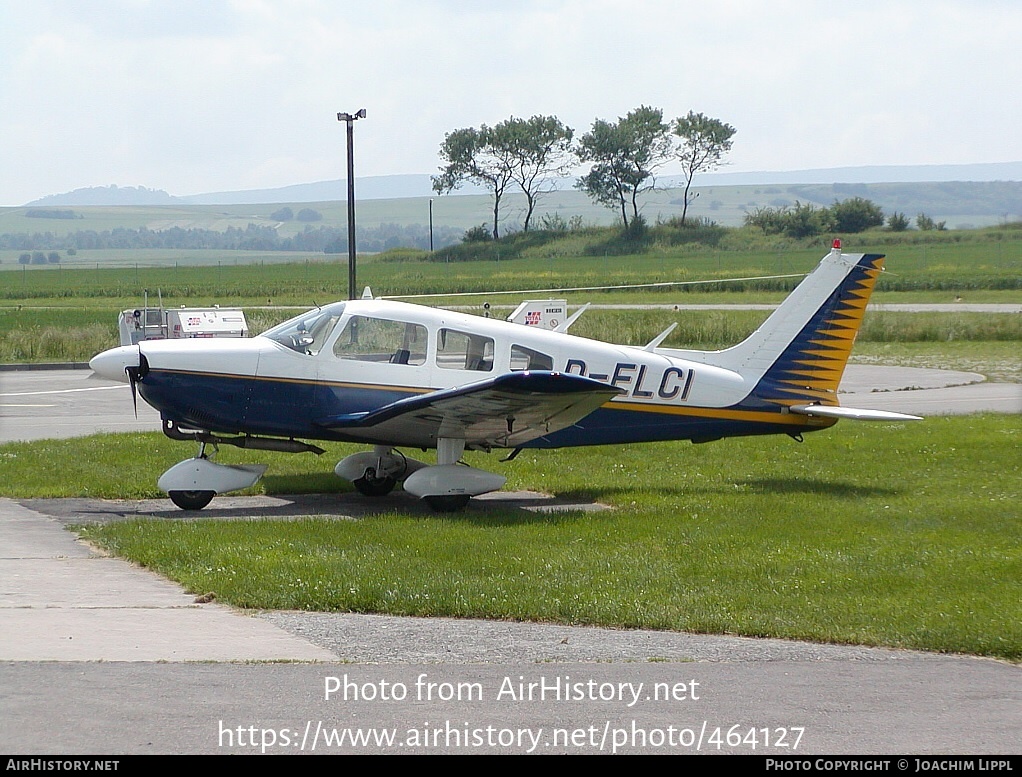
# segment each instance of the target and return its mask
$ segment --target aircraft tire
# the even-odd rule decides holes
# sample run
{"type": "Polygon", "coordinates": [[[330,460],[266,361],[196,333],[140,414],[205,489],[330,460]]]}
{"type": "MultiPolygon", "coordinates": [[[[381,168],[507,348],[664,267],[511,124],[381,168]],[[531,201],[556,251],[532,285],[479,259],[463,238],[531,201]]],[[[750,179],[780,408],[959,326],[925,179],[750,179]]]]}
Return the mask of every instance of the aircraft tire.
{"type": "Polygon", "coordinates": [[[433,496],[426,496],[422,498],[432,510],[436,512],[447,513],[456,512],[465,508],[468,504],[470,499],[470,495],[435,495],[433,496]]]}
{"type": "Polygon", "coordinates": [[[215,491],[170,491],[168,494],[172,502],[182,510],[200,510],[209,504],[215,495],[215,491]]]}
{"type": "Polygon", "coordinates": [[[385,496],[391,492],[396,487],[397,479],[390,477],[376,478],[374,473],[370,475],[371,470],[367,470],[366,474],[361,478],[354,480],[353,484],[358,492],[366,496],[375,497],[385,496]]]}

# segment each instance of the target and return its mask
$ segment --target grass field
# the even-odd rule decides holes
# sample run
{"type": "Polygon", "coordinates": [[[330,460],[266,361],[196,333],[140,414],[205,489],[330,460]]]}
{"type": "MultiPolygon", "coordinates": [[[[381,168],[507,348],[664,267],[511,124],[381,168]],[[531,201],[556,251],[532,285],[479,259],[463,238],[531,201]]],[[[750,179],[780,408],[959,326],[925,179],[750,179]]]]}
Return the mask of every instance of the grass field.
{"type": "MultiPolygon", "coordinates": [[[[846,424],[809,436],[802,446],[783,438],[735,439],[704,446],[677,443],[525,453],[513,462],[499,465],[493,456],[473,455],[470,463],[507,473],[510,488],[536,488],[562,497],[603,502],[615,509],[599,513],[542,515],[514,511],[470,512],[452,516],[377,515],[354,522],[315,518],[293,521],[142,520],[81,528],[84,537],[179,581],[193,592],[215,592],[219,600],[244,607],[500,618],[741,634],[970,653],[1022,661],[1022,525],[1019,506],[1022,466],[1019,425],[1015,417],[932,418],[921,424],[846,424]]],[[[109,435],[41,444],[0,446],[0,494],[18,496],[155,496],[155,475],[182,456],[182,447],[156,435],[109,435]]],[[[256,488],[275,493],[346,488],[328,469],[350,446],[330,446],[329,459],[232,451],[223,461],[270,460],[273,476],[256,488]]]]}
{"type": "MultiPolygon", "coordinates": [[[[145,290],[161,290],[168,304],[208,304],[218,301],[230,304],[300,304],[342,298],[347,294],[347,258],[274,252],[150,251],[101,251],[94,257],[87,250],[57,266],[19,266],[4,259],[9,272],[0,273],[0,300],[23,304],[35,300],[117,299],[139,303],[145,290]]],[[[446,262],[441,251],[429,262],[427,254],[402,252],[360,258],[358,269],[359,287],[370,285],[376,295],[391,295],[608,286],[804,274],[812,269],[828,249],[823,243],[757,248],[753,245],[725,250],[701,245],[671,246],[635,254],[579,255],[571,252],[586,250],[571,235],[525,251],[521,258],[493,260],[446,262]]],[[[878,291],[902,292],[967,293],[1022,289],[1022,235],[1016,230],[991,230],[973,233],[943,233],[938,242],[892,242],[898,235],[876,233],[849,242],[845,250],[887,253],[887,271],[879,280],[878,291]]],[[[643,292],[660,298],[699,298],[708,293],[752,291],[782,293],[796,285],[798,277],[694,285],[643,292]]],[[[600,291],[568,295],[575,301],[603,296],[600,291]]]]}

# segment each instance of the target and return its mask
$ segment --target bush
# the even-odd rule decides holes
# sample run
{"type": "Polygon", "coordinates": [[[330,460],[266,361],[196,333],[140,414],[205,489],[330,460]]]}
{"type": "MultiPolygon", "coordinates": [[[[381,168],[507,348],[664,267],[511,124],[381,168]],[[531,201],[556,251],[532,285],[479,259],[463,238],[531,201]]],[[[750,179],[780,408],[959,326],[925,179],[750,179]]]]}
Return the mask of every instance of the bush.
{"type": "Polygon", "coordinates": [[[909,220],[904,213],[894,212],[888,219],[888,228],[894,232],[898,232],[907,231],[909,224],[909,220]]]}
{"type": "Polygon", "coordinates": [[[870,228],[883,226],[885,220],[882,209],[878,205],[867,199],[860,197],[854,197],[850,199],[834,203],[829,210],[834,227],[837,232],[848,233],[858,233],[870,228]]]}
{"type": "Polygon", "coordinates": [[[810,203],[802,203],[796,200],[794,207],[768,208],[759,208],[751,214],[745,215],[745,225],[760,227],[767,234],[783,234],[788,237],[797,239],[816,236],[831,229],[831,216],[829,208],[820,209],[810,203]]]}
{"type": "Polygon", "coordinates": [[[568,225],[560,214],[544,213],[540,220],[540,229],[546,231],[558,233],[566,233],[568,230],[568,225]]]}
{"type": "Polygon", "coordinates": [[[635,215],[624,231],[624,236],[627,240],[634,241],[640,241],[646,236],[648,228],[646,219],[640,214],[635,215]]]}
{"type": "Polygon", "coordinates": [[[487,242],[492,240],[492,235],[486,223],[471,228],[464,233],[463,240],[464,243],[472,243],[487,242]]]}
{"type": "Polygon", "coordinates": [[[918,228],[923,231],[933,231],[931,230],[944,231],[946,228],[946,221],[936,222],[925,213],[919,213],[916,218],[916,223],[918,228]]]}

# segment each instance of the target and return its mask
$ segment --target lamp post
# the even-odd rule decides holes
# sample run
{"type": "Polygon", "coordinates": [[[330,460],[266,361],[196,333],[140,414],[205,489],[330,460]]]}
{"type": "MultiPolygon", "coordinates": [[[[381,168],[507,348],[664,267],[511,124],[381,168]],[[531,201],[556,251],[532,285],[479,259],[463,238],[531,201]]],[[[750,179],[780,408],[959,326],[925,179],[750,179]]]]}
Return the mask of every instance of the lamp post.
{"type": "Polygon", "coordinates": [[[349,255],[348,270],[348,300],[356,299],[356,257],[355,224],[354,174],[353,151],[353,121],[367,116],[364,108],[353,114],[341,112],[337,113],[337,120],[346,122],[347,128],[347,194],[348,216],[348,251],[349,255]]]}

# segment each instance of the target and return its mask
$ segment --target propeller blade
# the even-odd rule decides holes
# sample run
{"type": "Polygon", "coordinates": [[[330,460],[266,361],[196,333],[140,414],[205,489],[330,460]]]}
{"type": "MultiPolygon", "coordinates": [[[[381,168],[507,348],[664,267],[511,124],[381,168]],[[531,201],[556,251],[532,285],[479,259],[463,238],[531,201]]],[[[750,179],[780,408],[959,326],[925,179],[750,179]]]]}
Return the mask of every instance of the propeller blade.
{"type": "Polygon", "coordinates": [[[127,376],[130,387],[134,412],[136,420],[138,418],[137,407],[137,390],[136,385],[138,378],[138,368],[129,366],[124,369],[127,376]]]}
{"type": "Polygon", "coordinates": [[[134,410],[136,419],[138,418],[137,407],[137,388],[136,384],[145,377],[149,370],[148,362],[139,348],[139,358],[137,366],[129,366],[125,367],[125,372],[127,376],[132,396],[134,410]]]}

